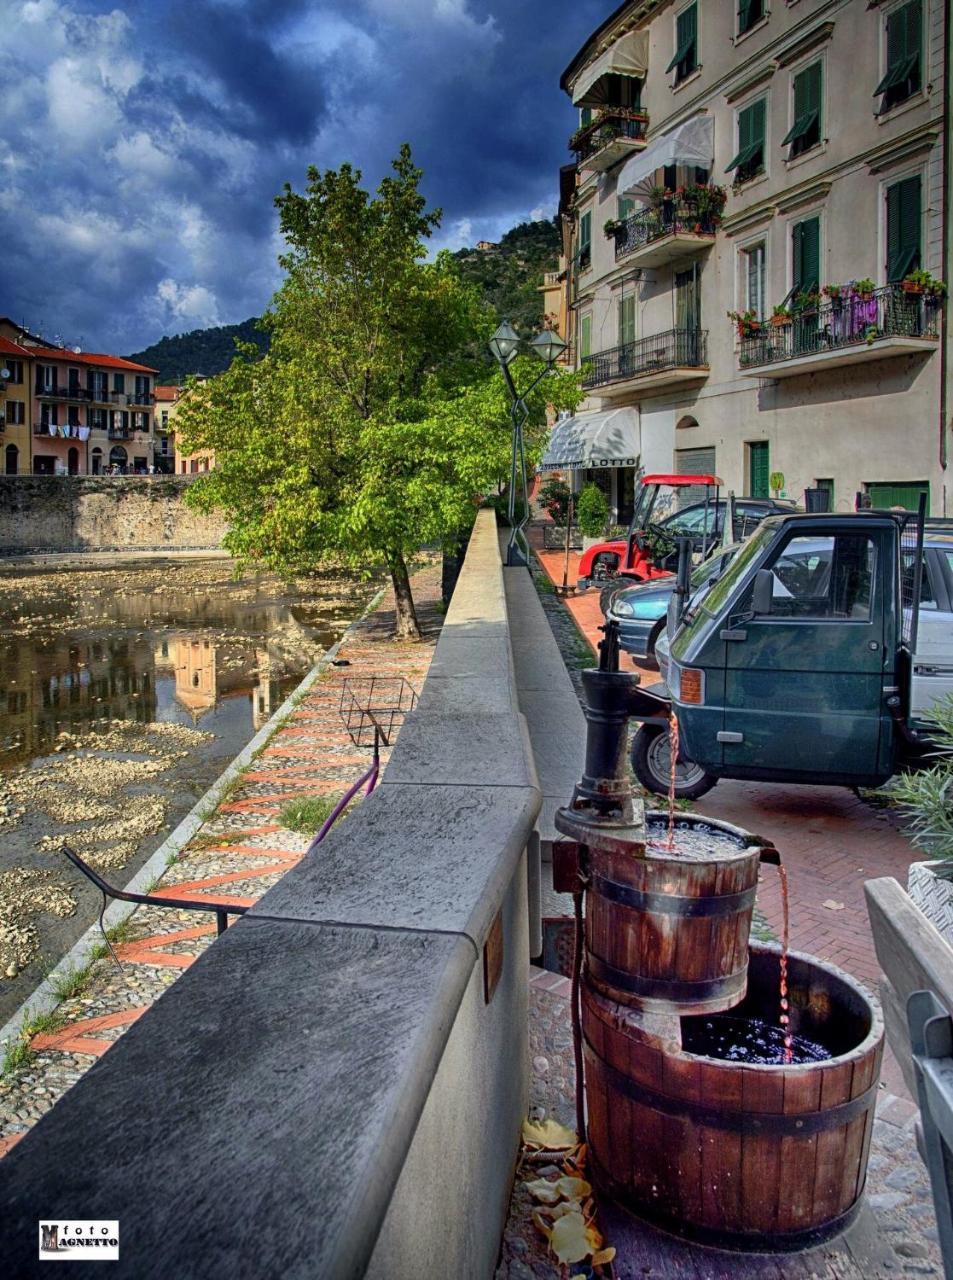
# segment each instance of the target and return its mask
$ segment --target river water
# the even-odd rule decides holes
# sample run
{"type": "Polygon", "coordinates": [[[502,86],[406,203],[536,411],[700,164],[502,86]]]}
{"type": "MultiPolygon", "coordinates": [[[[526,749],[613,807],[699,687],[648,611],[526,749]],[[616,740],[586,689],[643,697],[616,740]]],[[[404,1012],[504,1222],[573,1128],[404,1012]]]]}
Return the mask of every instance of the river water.
{"type": "Polygon", "coordinates": [[[231,562],[219,560],[125,564],[120,568],[65,568],[44,572],[5,566],[0,578],[0,1020],[1,1024],[97,916],[101,898],[58,851],[64,837],[111,881],[121,886],[171,831],[369,600],[376,586],[331,573],[287,583],[267,574],[233,580],[231,562]]]}

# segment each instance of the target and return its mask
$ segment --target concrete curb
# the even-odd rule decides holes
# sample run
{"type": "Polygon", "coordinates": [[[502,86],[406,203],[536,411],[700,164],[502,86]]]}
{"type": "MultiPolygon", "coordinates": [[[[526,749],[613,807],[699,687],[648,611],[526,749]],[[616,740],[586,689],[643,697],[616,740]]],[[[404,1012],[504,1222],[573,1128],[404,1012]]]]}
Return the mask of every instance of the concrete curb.
{"type": "MultiPolygon", "coordinates": [[[[279,722],[287,716],[317,681],[348,638],[379,605],[387,590],[384,586],[375,595],[360,616],[349,625],[338,640],[326,650],[298,685],[164,841],[123,888],[127,891],[144,893],[149,885],[160,879],[168,867],[170,858],[183,849],[208,819],[208,808],[217,806],[223,792],[273,734],[279,722]]],[[[103,936],[97,923],[90,926],[70,950],[0,1029],[0,1053],[18,1037],[26,1020],[52,1011],[63,1001],[54,993],[57,979],[82,969],[93,960],[95,949],[102,944],[103,936]]],[[[102,915],[105,928],[115,927],[130,917],[139,905],[115,900],[102,915]]]]}

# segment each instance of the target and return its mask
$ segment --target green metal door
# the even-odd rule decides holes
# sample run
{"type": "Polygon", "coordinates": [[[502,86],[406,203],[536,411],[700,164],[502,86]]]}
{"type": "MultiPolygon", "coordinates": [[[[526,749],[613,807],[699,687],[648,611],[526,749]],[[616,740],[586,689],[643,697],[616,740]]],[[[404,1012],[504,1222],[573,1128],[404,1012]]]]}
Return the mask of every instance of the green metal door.
{"type": "Polygon", "coordinates": [[[764,498],[770,497],[769,478],[770,474],[769,455],[769,443],[765,441],[749,442],[749,485],[748,494],[753,497],[764,498]]]}
{"type": "Polygon", "coordinates": [[[897,507],[912,511],[917,511],[921,493],[926,493],[926,516],[930,514],[930,490],[928,482],[912,482],[907,484],[872,483],[867,486],[867,492],[872,507],[885,510],[897,507]]]}

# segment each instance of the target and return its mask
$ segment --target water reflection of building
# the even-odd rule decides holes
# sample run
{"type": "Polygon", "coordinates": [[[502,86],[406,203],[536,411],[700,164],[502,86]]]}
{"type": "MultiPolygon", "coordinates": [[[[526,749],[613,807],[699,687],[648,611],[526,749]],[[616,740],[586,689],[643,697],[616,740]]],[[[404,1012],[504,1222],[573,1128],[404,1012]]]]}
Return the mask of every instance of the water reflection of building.
{"type": "Polygon", "coordinates": [[[273,675],[274,662],[265,643],[251,652],[246,644],[215,642],[204,636],[193,634],[171,634],[164,637],[155,652],[155,668],[171,671],[174,675],[176,700],[197,720],[221,700],[247,695],[251,701],[253,726],[257,729],[268,719],[281,699],[279,682],[273,675]]]}

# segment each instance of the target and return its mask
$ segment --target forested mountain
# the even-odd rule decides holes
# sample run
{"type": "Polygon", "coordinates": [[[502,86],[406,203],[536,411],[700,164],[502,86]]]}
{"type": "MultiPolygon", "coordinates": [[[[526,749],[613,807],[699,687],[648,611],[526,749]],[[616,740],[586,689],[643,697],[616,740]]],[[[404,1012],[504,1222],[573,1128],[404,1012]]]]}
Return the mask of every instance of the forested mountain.
{"type": "Polygon", "coordinates": [[[254,343],[264,352],[268,346],[268,335],[257,328],[257,318],[251,318],[239,324],[196,330],[162,339],[143,350],[129,355],[130,359],[158,369],[158,381],[160,385],[178,385],[190,374],[212,375],[226,370],[235,354],[235,340],[254,343]]]}
{"type": "Polygon", "coordinates": [[[542,284],[543,272],[557,268],[560,244],[556,221],[537,221],[517,225],[508,231],[494,248],[487,250],[463,249],[454,254],[464,278],[479,285],[500,318],[508,317],[520,331],[539,331],[543,316],[543,298],[538,286],[542,284]]]}
{"type": "MultiPolygon", "coordinates": [[[[537,332],[541,326],[543,315],[542,295],[539,290],[544,272],[557,267],[559,248],[559,235],[555,221],[537,221],[517,225],[504,234],[498,245],[486,250],[466,247],[455,254],[463,278],[478,285],[500,319],[508,317],[521,332],[537,332]]],[[[130,354],[128,358],[159,369],[158,382],[162,385],[178,385],[190,374],[215,375],[228,367],[235,353],[235,339],[256,344],[264,352],[268,347],[268,336],[257,328],[258,320],[251,318],[239,324],[196,330],[162,339],[143,350],[130,354]]]]}

